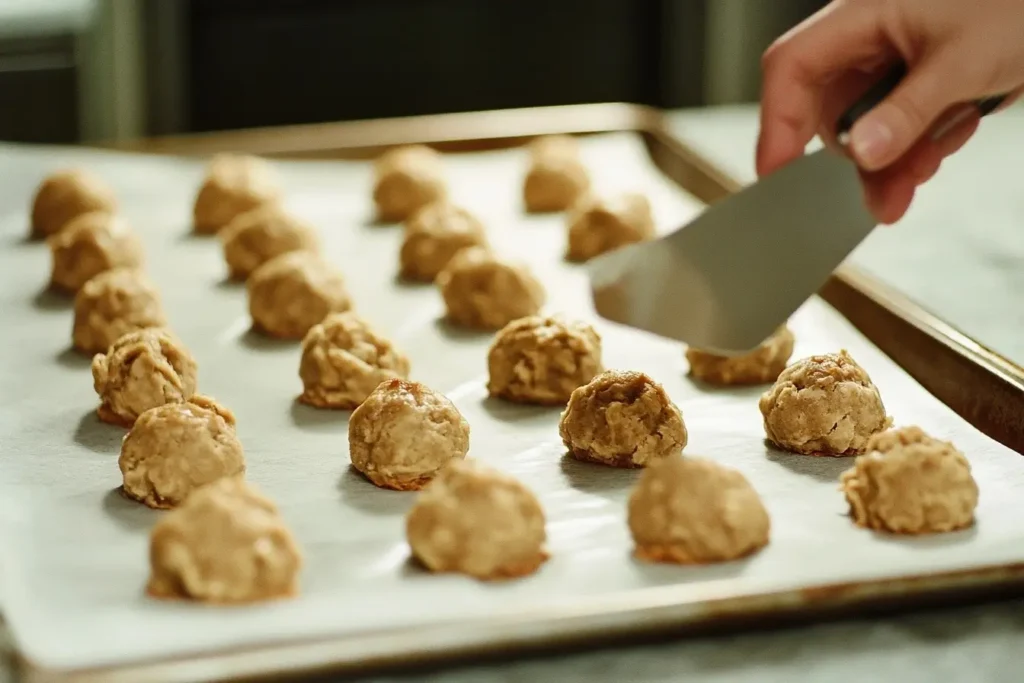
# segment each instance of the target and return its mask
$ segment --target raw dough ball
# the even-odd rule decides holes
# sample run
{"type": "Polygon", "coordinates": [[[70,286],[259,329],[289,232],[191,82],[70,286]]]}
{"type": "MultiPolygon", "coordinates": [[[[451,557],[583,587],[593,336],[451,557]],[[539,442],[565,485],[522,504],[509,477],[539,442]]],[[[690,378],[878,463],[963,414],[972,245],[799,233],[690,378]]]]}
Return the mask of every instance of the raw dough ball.
{"type": "Polygon", "coordinates": [[[865,455],[859,456],[852,467],[841,475],[841,484],[855,522],[862,527],[895,533],[912,534],[946,532],[972,526],[979,495],[978,486],[973,478],[968,460],[951,443],[932,438],[918,427],[908,427],[875,434],[868,441],[865,455]]]}
{"type": "Polygon", "coordinates": [[[276,174],[266,161],[257,157],[244,155],[218,154],[209,163],[206,177],[196,197],[194,208],[194,232],[201,234],[215,234],[239,215],[266,204],[279,202],[281,195],[276,174]]]}
{"type": "Polygon", "coordinates": [[[190,400],[196,391],[197,363],[182,343],[166,330],[150,328],[123,335],[106,352],[95,355],[91,364],[95,391],[102,400],[97,412],[100,419],[106,422],[130,427],[142,413],[152,408],[169,403],[178,403],[190,400]]]}
{"type": "Polygon", "coordinates": [[[77,292],[74,303],[73,345],[79,350],[91,354],[104,352],[118,339],[127,333],[153,327],[164,327],[167,323],[159,293],[154,285],[139,269],[115,268],[100,273],[87,281],[77,292]]]}
{"type": "Polygon", "coordinates": [[[299,547],[281,518],[276,505],[240,478],[227,478],[205,486],[190,495],[181,507],[163,516],[153,528],[150,538],[150,574],[146,593],[155,598],[191,599],[213,603],[244,603],[293,596],[298,592],[299,575],[303,560],[299,547]]]}
{"type": "Polygon", "coordinates": [[[400,252],[400,273],[402,277],[415,281],[433,282],[438,275],[459,251],[473,246],[488,247],[483,227],[479,220],[469,212],[446,201],[441,201],[426,206],[415,213],[406,224],[404,238],[400,252]]]}
{"type": "Polygon", "coordinates": [[[687,432],[680,411],[672,402],[662,387],[644,373],[609,370],[598,375],[587,384],[573,391],[559,424],[559,433],[570,453],[579,460],[619,467],[637,468],[646,466],[652,460],[680,453],[687,443],[687,432]]]}
{"type": "Polygon", "coordinates": [[[447,318],[453,324],[473,329],[496,330],[516,319],[538,313],[545,302],[546,294],[542,285],[524,264],[505,260],[481,247],[472,247],[456,254],[438,276],[436,281],[446,306],[447,318]]]}
{"type": "Polygon", "coordinates": [[[581,262],[589,260],[601,254],[629,244],[652,239],[656,235],[653,216],[649,202],[645,196],[637,193],[625,193],[602,198],[589,196],[576,205],[568,219],[568,232],[566,256],[567,260],[581,262]]]}
{"type": "Polygon", "coordinates": [[[758,494],[741,473],[710,460],[673,455],[652,462],[643,472],[628,501],[628,523],[635,545],[635,555],[643,560],[684,564],[701,564],[728,561],[747,556],[768,544],[770,532],[770,518],[758,494]]]}
{"type": "Polygon", "coordinates": [[[180,505],[190,493],[204,485],[225,477],[241,476],[246,471],[243,447],[235,432],[235,419],[232,413],[207,397],[193,396],[189,401],[181,403],[167,403],[150,409],[140,415],[122,442],[119,466],[123,476],[123,490],[126,495],[153,508],[171,508],[180,505]]]}
{"type": "Polygon", "coordinates": [[[528,211],[536,213],[565,211],[575,204],[590,189],[590,180],[587,170],[580,157],[576,139],[565,136],[553,136],[537,140],[530,145],[531,164],[525,179],[523,189],[524,202],[528,211]]]}
{"type": "Polygon", "coordinates": [[[538,500],[523,484],[511,477],[472,460],[455,460],[441,471],[419,495],[406,520],[406,536],[413,554],[427,569],[436,572],[460,572],[479,579],[499,579],[523,576],[534,572],[547,559],[545,517],[538,500]]]}
{"type": "Polygon", "coordinates": [[[690,375],[698,380],[717,385],[750,385],[774,382],[785,368],[794,348],[794,334],[784,325],[754,350],[742,356],[723,356],[696,349],[687,349],[686,356],[690,369],[690,375]]]}
{"type": "Polygon", "coordinates": [[[271,204],[241,214],[229,223],[218,233],[221,240],[225,259],[231,279],[244,280],[262,264],[279,255],[294,251],[306,251],[315,252],[319,250],[319,242],[314,229],[309,225],[284,211],[279,205],[271,204]]]}
{"type": "Polygon", "coordinates": [[[74,293],[91,278],[101,272],[115,268],[141,268],[144,260],[142,242],[125,220],[115,215],[102,212],[92,212],[73,219],[62,230],[47,239],[52,258],[51,284],[56,288],[74,293]]]}
{"type": "Polygon", "coordinates": [[[31,219],[32,223],[31,232],[34,237],[47,237],[60,231],[72,220],[84,214],[95,212],[114,213],[117,209],[117,202],[113,192],[103,181],[84,171],[76,169],[58,171],[45,179],[38,189],[34,199],[31,219]]]}
{"type": "Polygon", "coordinates": [[[323,320],[329,313],[349,310],[352,306],[342,274],[317,254],[305,251],[293,251],[278,256],[268,261],[255,270],[247,281],[250,314],[256,328],[271,336],[288,339],[302,339],[313,326],[323,320]]]}
{"type": "Polygon", "coordinates": [[[589,324],[557,317],[531,316],[510,322],[496,335],[488,354],[489,381],[488,390],[490,395],[514,402],[544,405],[563,405],[568,401],[574,390],[590,382],[602,369],[600,336],[589,324]]]}
{"type": "Polygon", "coordinates": [[[446,193],[441,156],[431,148],[421,145],[413,145],[390,150],[377,159],[374,170],[375,178],[373,198],[377,208],[378,219],[384,222],[394,222],[406,220],[416,211],[430,203],[445,198],[446,193]]]}
{"type": "Polygon", "coordinates": [[[380,384],[352,414],[349,424],[349,450],[352,465],[378,487],[400,490],[416,490],[422,488],[445,466],[454,460],[464,458],[469,448],[470,425],[449,399],[419,383],[393,379],[380,384]]]}
{"type": "Polygon", "coordinates": [[[892,421],[887,415],[878,391],[868,375],[843,349],[839,354],[816,355],[796,362],[781,373],[773,387],[762,395],[759,403],[768,439],[781,448],[800,454],[842,456],[862,453],[870,436],[889,427],[892,421]]]}
{"type": "Polygon", "coordinates": [[[331,313],[309,330],[303,341],[299,374],[304,386],[300,401],[316,407],[327,408],[354,409],[362,403],[381,382],[394,378],[406,378],[409,372],[409,359],[353,312],[331,313]]]}

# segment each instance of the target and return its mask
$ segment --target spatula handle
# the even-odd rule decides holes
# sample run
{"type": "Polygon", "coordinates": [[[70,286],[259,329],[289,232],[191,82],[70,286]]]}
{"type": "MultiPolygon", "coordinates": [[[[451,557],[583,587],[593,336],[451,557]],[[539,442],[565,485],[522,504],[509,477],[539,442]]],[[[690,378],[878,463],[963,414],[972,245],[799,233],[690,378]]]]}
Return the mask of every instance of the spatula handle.
{"type": "MultiPolygon", "coordinates": [[[[836,129],[836,136],[841,145],[847,144],[850,131],[856,121],[879,104],[896,88],[906,75],[907,68],[905,63],[899,62],[893,67],[840,117],[836,129]]],[[[1004,94],[973,101],[983,117],[996,109],[1004,102],[1008,95],[1004,94]]]]}

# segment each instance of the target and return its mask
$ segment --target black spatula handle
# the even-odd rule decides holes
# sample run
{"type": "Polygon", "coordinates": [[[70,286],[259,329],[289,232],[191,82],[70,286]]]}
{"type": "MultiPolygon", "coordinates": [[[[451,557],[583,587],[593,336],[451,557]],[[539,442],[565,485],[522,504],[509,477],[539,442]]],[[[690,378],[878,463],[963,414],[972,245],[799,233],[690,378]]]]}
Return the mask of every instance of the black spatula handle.
{"type": "MultiPolygon", "coordinates": [[[[851,129],[856,121],[883,101],[898,85],[903,79],[907,72],[906,63],[900,62],[893,67],[874,85],[865,92],[863,96],[847,109],[839,119],[836,129],[837,140],[842,144],[846,144],[851,129]]],[[[979,99],[974,102],[982,116],[989,114],[1000,106],[1008,98],[1006,94],[979,99]]]]}

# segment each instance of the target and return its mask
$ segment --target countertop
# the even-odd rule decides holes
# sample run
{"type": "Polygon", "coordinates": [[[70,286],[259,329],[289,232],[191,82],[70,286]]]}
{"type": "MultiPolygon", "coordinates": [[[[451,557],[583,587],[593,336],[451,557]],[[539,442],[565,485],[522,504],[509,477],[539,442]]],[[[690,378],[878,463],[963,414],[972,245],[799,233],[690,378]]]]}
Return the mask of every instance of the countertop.
{"type": "MultiPolygon", "coordinates": [[[[441,670],[427,674],[364,678],[361,683],[503,683],[545,681],[592,683],[743,682],[748,681],[798,683],[805,681],[931,683],[938,681],[1018,681],[1024,632],[1024,600],[1001,603],[723,637],[684,640],[441,670]]],[[[976,138],[923,190],[909,215],[897,226],[880,229],[853,257],[856,263],[894,284],[968,334],[1020,364],[1024,364],[1024,297],[1024,157],[1012,151],[1024,149],[1024,107],[1017,107],[986,120],[976,138]]],[[[736,107],[672,113],[671,118],[676,133],[741,179],[753,179],[753,147],[757,124],[755,107],[736,107]]],[[[0,683],[9,681],[0,668],[0,683]]]]}

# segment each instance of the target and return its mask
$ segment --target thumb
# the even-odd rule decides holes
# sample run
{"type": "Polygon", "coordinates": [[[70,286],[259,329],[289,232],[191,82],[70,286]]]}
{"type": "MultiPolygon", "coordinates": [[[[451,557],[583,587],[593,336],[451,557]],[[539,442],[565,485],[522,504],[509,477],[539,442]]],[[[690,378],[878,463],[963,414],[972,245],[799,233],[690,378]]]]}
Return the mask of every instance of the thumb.
{"type": "Polygon", "coordinates": [[[960,96],[965,79],[959,78],[961,69],[941,53],[913,67],[889,96],[855,123],[850,132],[850,148],[859,164],[865,171],[876,171],[886,167],[900,158],[928,131],[936,120],[952,105],[969,98],[960,96]]]}

